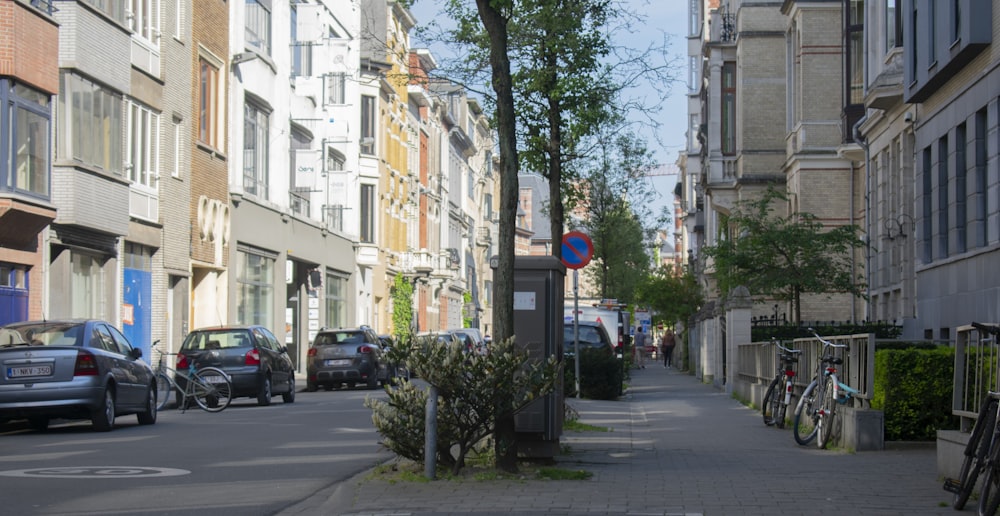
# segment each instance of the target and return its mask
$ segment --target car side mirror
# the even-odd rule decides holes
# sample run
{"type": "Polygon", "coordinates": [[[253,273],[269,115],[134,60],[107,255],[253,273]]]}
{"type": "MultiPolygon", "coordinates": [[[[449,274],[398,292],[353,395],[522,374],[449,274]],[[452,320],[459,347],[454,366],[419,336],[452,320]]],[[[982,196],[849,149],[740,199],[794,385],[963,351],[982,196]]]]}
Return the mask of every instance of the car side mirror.
{"type": "Polygon", "coordinates": [[[134,360],[137,360],[142,357],[142,350],[139,348],[131,348],[131,350],[129,354],[130,358],[134,360]]]}

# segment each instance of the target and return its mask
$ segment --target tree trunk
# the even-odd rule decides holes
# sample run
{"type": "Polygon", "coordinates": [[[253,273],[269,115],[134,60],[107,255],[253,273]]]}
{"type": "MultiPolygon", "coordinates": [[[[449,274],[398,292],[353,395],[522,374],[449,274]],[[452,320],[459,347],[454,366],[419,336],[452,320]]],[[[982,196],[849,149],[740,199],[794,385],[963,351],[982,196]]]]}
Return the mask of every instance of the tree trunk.
{"type": "MultiPolygon", "coordinates": [[[[498,246],[498,267],[494,272],[493,339],[501,341],[513,337],[513,275],[516,217],[519,190],[518,183],[518,158],[516,144],[516,123],[508,47],[508,18],[501,12],[502,8],[512,9],[511,3],[497,0],[476,0],[480,18],[489,37],[493,89],[496,94],[501,195],[500,200],[498,246]]],[[[495,446],[497,467],[503,471],[517,472],[517,449],[514,416],[507,407],[498,407],[497,418],[495,425],[495,446]]],[[[506,379],[496,378],[499,383],[506,379]]]]}
{"type": "MultiPolygon", "coordinates": [[[[561,258],[561,249],[562,235],[564,231],[564,210],[561,193],[562,167],[562,149],[561,122],[562,108],[559,100],[550,94],[548,98],[548,112],[549,138],[547,144],[547,151],[549,158],[549,179],[550,225],[552,255],[557,258],[561,258]]],[[[558,76],[558,57],[554,52],[548,51],[545,57],[545,65],[547,69],[551,89],[555,89],[558,76]]]]}

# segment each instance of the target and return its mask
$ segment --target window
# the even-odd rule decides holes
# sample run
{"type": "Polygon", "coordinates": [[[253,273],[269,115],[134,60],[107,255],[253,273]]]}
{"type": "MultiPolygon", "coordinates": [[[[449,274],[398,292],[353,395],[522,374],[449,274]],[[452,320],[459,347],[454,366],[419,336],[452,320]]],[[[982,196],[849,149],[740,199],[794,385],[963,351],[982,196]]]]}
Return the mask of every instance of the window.
{"type": "Polygon", "coordinates": [[[952,0],[952,20],[953,22],[951,28],[950,41],[955,42],[959,40],[961,35],[961,24],[962,20],[961,5],[961,0],[952,0]]]}
{"type": "Polygon", "coordinates": [[[956,128],[955,141],[955,214],[956,218],[955,225],[956,252],[960,253],[965,251],[967,247],[967,222],[968,218],[967,205],[967,191],[966,148],[967,125],[963,123],[956,128]]]}
{"type": "Polygon", "coordinates": [[[83,0],[88,4],[98,11],[116,21],[124,26],[127,25],[126,10],[126,3],[130,0],[83,0]]]}
{"type": "Polygon", "coordinates": [[[690,0],[688,9],[689,13],[689,27],[688,34],[693,36],[700,34],[701,26],[701,8],[702,0],[690,0]]]}
{"type": "Polygon", "coordinates": [[[361,140],[360,151],[362,154],[373,155],[375,151],[375,98],[364,94],[361,99],[361,140]]]}
{"type": "Polygon", "coordinates": [[[159,133],[160,115],[139,104],[130,103],[128,122],[128,153],[127,178],[134,184],[152,189],[156,189],[159,170],[159,133]]]}
{"type": "Polygon", "coordinates": [[[174,19],[174,37],[178,40],[182,40],[184,35],[185,19],[185,12],[186,6],[184,1],[179,0],[175,2],[174,19]]]}
{"type": "Polygon", "coordinates": [[[243,187],[246,192],[257,196],[264,200],[268,199],[268,181],[269,115],[256,105],[248,101],[244,106],[244,140],[243,187]]]}
{"type": "Polygon", "coordinates": [[[221,117],[217,115],[222,106],[220,95],[220,78],[219,67],[212,64],[202,58],[200,62],[199,111],[199,142],[217,149],[221,148],[221,117]]]}
{"type": "Polygon", "coordinates": [[[131,16],[131,28],[135,35],[147,41],[157,47],[160,35],[160,4],[159,0],[130,0],[129,13],[131,16]]]}
{"type": "Polygon", "coordinates": [[[317,165],[315,157],[319,156],[319,152],[311,151],[312,136],[305,131],[293,125],[290,134],[290,148],[289,175],[291,180],[290,199],[290,207],[293,212],[308,217],[311,213],[311,193],[315,184],[315,169],[317,165]]]}
{"type": "Polygon", "coordinates": [[[894,48],[903,46],[902,33],[902,13],[900,4],[902,0],[886,0],[886,15],[885,19],[886,23],[885,32],[886,41],[885,42],[887,52],[892,51],[894,48]]]}
{"type": "Polygon", "coordinates": [[[271,20],[271,0],[246,0],[246,19],[245,32],[246,44],[256,48],[269,56],[271,52],[271,32],[270,28],[271,20]]]}
{"type": "Polygon", "coordinates": [[[50,159],[50,128],[51,124],[50,99],[47,94],[18,84],[13,84],[5,80],[0,80],[0,134],[9,131],[10,144],[9,152],[0,152],[0,156],[9,156],[9,160],[0,165],[0,184],[4,190],[25,192],[44,197],[49,197],[50,159]]]}
{"type": "Polygon", "coordinates": [[[325,86],[325,104],[332,105],[345,104],[346,73],[332,73],[324,76],[325,86]]]}
{"type": "Polygon", "coordinates": [[[237,258],[237,324],[257,324],[267,327],[273,327],[274,285],[274,274],[276,257],[269,253],[259,251],[254,249],[241,247],[238,251],[237,258]]]}
{"type": "Polygon", "coordinates": [[[173,168],[171,172],[171,175],[176,178],[180,178],[182,163],[184,162],[182,157],[184,145],[183,139],[182,124],[177,119],[173,123],[173,168]]]}
{"type": "Polygon", "coordinates": [[[123,100],[121,95],[105,88],[89,80],[68,72],[61,75],[61,88],[59,102],[59,129],[60,155],[64,158],[74,160],[82,164],[121,176],[123,167],[123,100]]]}
{"type": "Polygon", "coordinates": [[[946,258],[949,254],[949,200],[948,141],[947,136],[938,139],[937,158],[937,219],[938,251],[935,256],[938,258],[946,258]]]}
{"type": "Polygon", "coordinates": [[[848,91],[846,96],[848,105],[859,105],[864,103],[864,78],[863,74],[864,56],[863,38],[864,34],[864,2],[860,0],[851,0],[847,14],[847,31],[846,38],[848,47],[846,56],[848,61],[846,65],[846,79],[848,91]]]}
{"type": "Polygon", "coordinates": [[[346,297],[347,287],[347,279],[344,275],[327,273],[326,276],[325,293],[326,301],[326,326],[331,327],[343,327],[347,325],[347,301],[346,297]]]}
{"type": "Polygon", "coordinates": [[[921,216],[922,220],[922,233],[921,237],[922,245],[922,253],[923,263],[928,264],[933,260],[932,247],[933,222],[932,183],[932,157],[931,148],[928,146],[922,150],[922,163],[921,178],[922,192],[921,196],[922,212],[921,216]]]}
{"type": "Polygon", "coordinates": [[[361,189],[360,198],[360,219],[359,238],[362,243],[374,243],[375,215],[374,209],[375,195],[375,186],[368,184],[362,184],[360,188],[361,189]]]}
{"type": "Polygon", "coordinates": [[[93,255],[72,251],[71,258],[71,276],[69,297],[70,301],[70,309],[69,318],[105,318],[104,304],[104,293],[103,260],[93,255]]]}
{"type": "Polygon", "coordinates": [[[735,154],[736,150],[736,72],[736,66],[734,62],[727,62],[723,64],[722,75],[721,141],[722,153],[728,155],[735,154]]]}
{"type": "Polygon", "coordinates": [[[978,247],[986,246],[988,239],[988,212],[987,193],[988,189],[987,160],[987,113],[986,109],[981,109],[975,115],[975,141],[974,145],[975,175],[975,191],[974,200],[975,204],[973,217],[976,222],[976,229],[974,233],[974,245],[978,247]]]}
{"type": "Polygon", "coordinates": [[[307,77],[311,76],[312,47],[310,42],[300,42],[298,39],[298,14],[297,3],[292,2],[290,14],[291,18],[291,30],[290,35],[291,39],[292,63],[292,75],[295,76],[307,77]]]}

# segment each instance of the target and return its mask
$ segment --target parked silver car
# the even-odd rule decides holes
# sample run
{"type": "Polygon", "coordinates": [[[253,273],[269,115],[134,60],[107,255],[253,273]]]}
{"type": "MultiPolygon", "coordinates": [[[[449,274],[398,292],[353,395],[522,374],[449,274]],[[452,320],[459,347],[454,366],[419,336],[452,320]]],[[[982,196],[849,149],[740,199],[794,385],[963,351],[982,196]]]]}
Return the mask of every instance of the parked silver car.
{"type": "Polygon", "coordinates": [[[0,327],[0,365],[4,369],[0,381],[0,421],[25,418],[34,429],[45,430],[52,418],[90,419],[95,430],[107,431],[113,428],[116,416],[136,413],[140,425],[154,424],[157,419],[155,378],[152,369],[141,358],[141,350],[133,347],[122,333],[108,322],[88,319],[67,320],[19,322],[0,327]]]}

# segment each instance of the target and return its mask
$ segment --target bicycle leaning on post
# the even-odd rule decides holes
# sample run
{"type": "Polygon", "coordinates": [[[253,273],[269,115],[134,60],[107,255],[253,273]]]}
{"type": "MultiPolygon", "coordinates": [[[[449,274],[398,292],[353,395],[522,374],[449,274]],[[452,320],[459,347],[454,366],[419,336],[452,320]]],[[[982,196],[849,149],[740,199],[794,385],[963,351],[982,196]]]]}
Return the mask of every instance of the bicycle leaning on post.
{"type": "Polygon", "coordinates": [[[793,381],[796,374],[795,367],[801,350],[787,348],[775,339],[771,339],[777,348],[778,368],[776,375],[767,389],[762,405],[762,414],[765,425],[784,428],[787,408],[790,403],[793,390],[793,381]]]}
{"type": "MultiPolygon", "coordinates": [[[[954,493],[952,505],[955,510],[963,509],[974,489],[980,474],[984,474],[979,500],[978,515],[995,515],[1000,505],[1000,425],[1000,392],[988,391],[984,398],[964,452],[963,464],[958,479],[947,478],[944,483],[944,490],[954,493]]],[[[973,322],[971,325],[984,333],[991,334],[994,341],[1000,334],[1000,326],[982,324],[973,322]]]]}
{"type": "MultiPolygon", "coordinates": [[[[156,374],[157,382],[157,410],[161,410],[168,404],[171,392],[176,393],[179,409],[186,410],[190,405],[191,398],[202,409],[209,412],[219,412],[228,407],[232,399],[232,386],[228,375],[220,369],[211,366],[198,368],[195,359],[190,359],[186,371],[172,368],[167,365],[164,357],[177,356],[177,353],[171,353],[161,352],[156,374]],[[186,379],[184,389],[180,388],[175,380],[176,375],[186,379]]],[[[159,341],[152,343],[154,349],[159,341]]]]}
{"type": "Polygon", "coordinates": [[[822,344],[817,370],[812,382],[805,389],[796,407],[793,423],[793,435],[798,444],[807,445],[815,439],[819,448],[825,448],[832,436],[837,409],[837,405],[844,405],[860,392],[838,380],[836,366],[843,363],[843,358],[834,355],[835,349],[847,349],[847,344],[837,344],[822,338],[811,327],[809,330],[822,344]]]}

